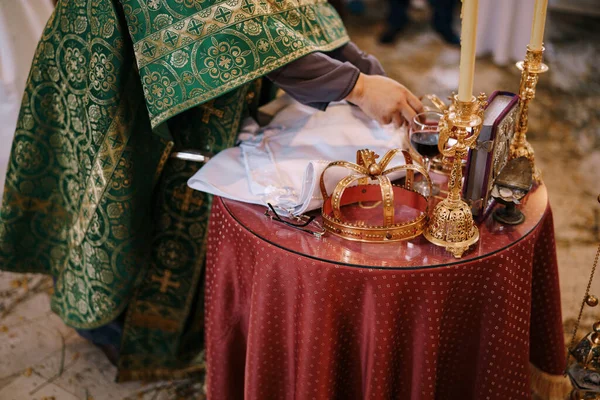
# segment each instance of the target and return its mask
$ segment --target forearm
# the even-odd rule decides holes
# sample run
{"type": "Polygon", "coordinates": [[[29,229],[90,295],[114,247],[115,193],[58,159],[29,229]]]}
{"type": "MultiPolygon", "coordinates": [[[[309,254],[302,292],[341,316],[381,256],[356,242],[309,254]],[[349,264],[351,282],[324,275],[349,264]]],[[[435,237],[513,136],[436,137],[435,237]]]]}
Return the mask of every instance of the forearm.
{"type": "Polygon", "coordinates": [[[327,107],[329,102],[342,100],[348,98],[358,80],[361,73],[367,75],[385,75],[384,69],[376,58],[361,51],[354,43],[351,42],[335,50],[327,53],[313,53],[305,56],[271,73],[267,77],[301,103],[323,110],[327,107]]]}
{"type": "Polygon", "coordinates": [[[362,73],[360,73],[354,86],[352,90],[348,94],[344,99],[355,105],[360,105],[362,103],[364,91],[364,83],[365,75],[362,73]]]}

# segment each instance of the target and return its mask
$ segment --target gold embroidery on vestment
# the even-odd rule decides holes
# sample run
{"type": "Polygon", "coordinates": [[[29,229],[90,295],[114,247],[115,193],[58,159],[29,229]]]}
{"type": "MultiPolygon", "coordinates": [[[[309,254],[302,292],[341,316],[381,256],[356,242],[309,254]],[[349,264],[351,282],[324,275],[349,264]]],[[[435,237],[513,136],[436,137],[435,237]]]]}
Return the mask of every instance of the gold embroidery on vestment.
{"type": "Polygon", "coordinates": [[[155,282],[160,282],[160,287],[159,291],[162,293],[166,293],[169,288],[170,287],[175,288],[175,289],[180,287],[180,283],[178,282],[171,282],[170,279],[173,273],[169,270],[165,270],[163,276],[161,277],[154,275],[150,279],[155,282]]]}

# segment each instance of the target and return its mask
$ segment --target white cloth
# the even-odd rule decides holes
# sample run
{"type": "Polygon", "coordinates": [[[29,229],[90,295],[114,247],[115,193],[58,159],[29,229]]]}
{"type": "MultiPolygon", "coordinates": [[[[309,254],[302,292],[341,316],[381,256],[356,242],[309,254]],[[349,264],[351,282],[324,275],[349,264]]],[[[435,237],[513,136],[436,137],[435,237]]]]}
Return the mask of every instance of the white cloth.
{"type": "Polygon", "coordinates": [[[477,56],[491,54],[496,65],[506,65],[523,59],[530,39],[535,0],[480,0],[479,5],[477,39],[477,56]]]}
{"type": "MultiPolygon", "coordinates": [[[[367,148],[382,156],[390,149],[406,147],[406,131],[381,126],[367,117],[357,108],[344,103],[332,103],[324,113],[297,103],[293,103],[279,112],[265,128],[260,129],[255,122],[247,120],[239,138],[242,142],[239,146],[222,151],[201,168],[187,183],[191,188],[234,200],[263,205],[270,203],[293,214],[298,215],[321,207],[322,201],[319,185],[321,173],[330,162],[340,160],[356,162],[356,150],[367,148]]],[[[348,175],[348,170],[341,168],[332,168],[326,172],[326,184],[329,194],[342,178],[348,175]]],[[[400,154],[388,168],[405,162],[400,154]]],[[[401,177],[401,173],[389,178],[394,179],[401,177]]]]}
{"type": "Polygon", "coordinates": [[[51,0],[0,0],[0,139],[0,200],[2,195],[7,165],[20,107],[21,100],[34,53],[44,27],[53,10],[51,0]]]}

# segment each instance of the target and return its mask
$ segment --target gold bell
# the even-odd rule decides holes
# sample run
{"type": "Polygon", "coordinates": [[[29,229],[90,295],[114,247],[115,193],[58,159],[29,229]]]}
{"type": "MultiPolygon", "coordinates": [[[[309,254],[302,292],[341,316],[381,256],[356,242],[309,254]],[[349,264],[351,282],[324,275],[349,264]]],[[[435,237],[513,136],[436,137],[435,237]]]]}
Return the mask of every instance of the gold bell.
{"type": "Polygon", "coordinates": [[[439,124],[440,130],[439,148],[442,155],[447,158],[453,158],[453,163],[448,185],[449,194],[446,198],[436,205],[427,228],[424,232],[425,238],[433,244],[443,247],[457,258],[461,257],[468,248],[479,240],[479,231],[474,222],[471,207],[461,198],[462,188],[462,160],[468,154],[468,150],[475,146],[482,125],[484,109],[486,104],[486,96],[482,94],[477,98],[473,97],[470,102],[461,102],[456,95],[452,104],[442,117],[439,124]],[[455,138],[457,143],[447,149],[447,144],[450,138],[455,138]]]}

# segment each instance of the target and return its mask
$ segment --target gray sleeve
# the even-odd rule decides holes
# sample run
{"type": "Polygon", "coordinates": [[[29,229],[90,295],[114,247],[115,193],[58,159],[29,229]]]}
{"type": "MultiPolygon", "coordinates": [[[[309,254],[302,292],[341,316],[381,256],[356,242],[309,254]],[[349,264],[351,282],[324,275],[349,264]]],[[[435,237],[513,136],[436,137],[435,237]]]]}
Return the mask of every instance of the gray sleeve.
{"type": "Polygon", "coordinates": [[[367,75],[386,75],[381,63],[373,56],[366,53],[361,50],[352,42],[351,42],[333,51],[326,53],[328,55],[333,58],[343,62],[349,62],[354,65],[363,73],[367,75]]]}
{"type": "Polygon", "coordinates": [[[354,87],[360,73],[360,69],[348,61],[344,62],[318,52],[309,54],[282,67],[267,75],[267,77],[299,102],[324,111],[331,101],[340,101],[347,97],[354,87]]]}

